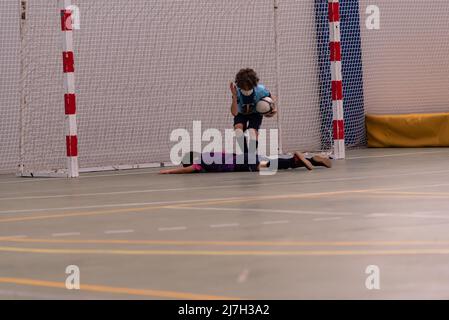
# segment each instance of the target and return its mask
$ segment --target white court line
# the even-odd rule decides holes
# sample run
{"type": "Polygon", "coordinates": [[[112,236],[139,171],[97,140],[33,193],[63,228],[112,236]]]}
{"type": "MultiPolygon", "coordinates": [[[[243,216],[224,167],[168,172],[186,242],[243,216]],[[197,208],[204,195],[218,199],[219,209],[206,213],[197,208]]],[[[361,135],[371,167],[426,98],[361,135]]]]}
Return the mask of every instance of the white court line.
{"type": "Polygon", "coordinates": [[[281,224],[286,224],[290,222],[291,221],[285,220],[281,220],[277,221],[265,221],[261,223],[265,225],[281,224]]]}
{"type": "MultiPolygon", "coordinates": [[[[347,157],[346,160],[351,160],[373,158],[396,157],[405,156],[426,154],[430,154],[447,153],[448,151],[443,150],[441,151],[417,152],[404,153],[400,154],[390,154],[392,155],[387,154],[381,155],[363,156],[347,157]]],[[[130,172],[122,173],[100,174],[96,174],[92,173],[92,174],[81,175],[78,179],[84,179],[102,177],[113,177],[117,176],[138,175],[154,174],[158,174],[159,168],[150,171],[130,172]]],[[[0,181],[0,184],[22,183],[29,182],[33,182],[50,181],[48,180],[56,181],[67,180],[67,178],[17,178],[22,180],[0,181]]]]}
{"type": "Polygon", "coordinates": [[[244,214],[245,212],[279,213],[291,214],[306,215],[352,215],[355,213],[346,212],[324,211],[295,210],[289,210],[267,209],[247,208],[213,207],[196,207],[188,206],[186,207],[169,207],[166,209],[187,210],[193,210],[216,211],[229,211],[240,212],[244,214]]]}
{"type": "Polygon", "coordinates": [[[208,227],[213,228],[222,228],[233,227],[237,227],[241,225],[238,223],[229,223],[227,224],[217,224],[211,225],[208,227]]]}
{"type": "Polygon", "coordinates": [[[129,229],[127,230],[108,230],[103,232],[106,234],[118,234],[131,233],[135,232],[135,230],[129,229]]]}
{"type": "MultiPolygon", "coordinates": [[[[61,296],[60,294],[56,295],[52,295],[44,294],[33,292],[20,291],[16,291],[0,290],[0,296],[6,296],[10,298],[32,298],[42,300],[42,299],[53,300],[70,299],[74,299],[73,297],[69,297],[61,296]]],[[[81,298],[78,295],[77,298],[81,298]]]]}
{"type": "Polygon", "coordinates": [[[13,239],[22,238],[26,238],[29,236],[25,235],[14,235],[12,236],[2,236],[2,238],[9,238],[13,239]]]}
{"type": "Polygon", "coordinates": [[[67,233],[56,233],[52,234],[52,237],[58,237],[73,236],[77,236],[82,234],[79,232],[69,232],[67,233]]]}
{"type": "Polygon", "coordinates": [[[412,155],[431,154],[437,154],[444,153],[449,155],[449,151],[447,150],[439,150],[441,151],[414,152],[398,154],[392,154],[376,155],[360,156],[348,157],[344,160],[366,159],[371,158],[378,158],[393,157],[408,156],[412,155]]]}
{"type": "Polygon", "coordinates": [[[17,179],[13,180],[0,181],[0,184],[11,184],[22,183],[35,182],[48,181],[52,180],[55,181],[64,179],[68,179],[66,178],[20,178],[18,177],[17,179]]]}
{"type": "Polygon", "coordinates": [[[368,218],[390,218],[401,217],[410,218],[429,219],[449,219],[449,214],[447,215],[435,215],[431,213],[433,213],[440,212],[436,211],[432,211],[434,212],[425,212],[403,213],[376,213],[364,215],[368,218]]]}
{"type": "Polygon", "coordinates": [[[140,190],[126,191],[104,192],[96,193],[66,194],[56,195],[34,196],[13,197],[1,198],[0,197],[0,201],[11,200],[20,200],[43,199],[62,198],[71,197],[69,198],[76,197],[91,197],[115,195],[137,194],[144,193],[164,192],[177,191],[201,190],[206,189],[211,189],[211,187],[193,187],[189,188],[182,188],[160,189],[150,189],[140,190]]]}
{"type": "Polygon", "coordinates": [[[366,218],[371,218],[386,217],[392,215],[388,213],[370,213],[365,215],[366,218]]]}
{"type": "Polygon", "coordinates": [[[434,219],[449,219],[449,215],[434,215],[416,214],[410,214],[412,215],[403,214],[398,216],[405,217],[417,218],[434,219]]]}
{"type": "Polygon", "coordinates": [[[170,205],[177,204],[192,203],[206,201],[212,201],[231,200],[237,198],[213,198],[209,199],[187,200],[163,201],[148,202],[136,203],[109,204],[88,206],[68,207],[46,208],[32,209],[16,210],[0,211],[0,214],[30,213],[42,212],[49,211],[60,211],[73,210],[94,209],[113,208],[128,207],[132,207],[136,206],[136,207],[152,205],[170,205]]]}
{"type": "Polygon", "coordinates": [[[402,214],[429,214],[440,213],[440,211],[419,211],[415,212],[407,213],[387,212],[376,212],[363,215],[367,218],[374,217],[372,218],[381,217],[385,217],[393,215],[402,214]]]}
{"type": "Polygon", "coordinates": [[[304,215],[302,214],[319,215],[325,215],[330,214],[334,216],[335,214],[346,215],[352,215],[355,213],[347,212],[324,211],[320,211],[298,210],[289,210],[267,209],[241,208],[216,207],[193,207],[190,206],[186,207],[172,207],[169,209],[184,210],[193,210],[216,211],[235,211],[244,213],[245,212],[257,212],[276,213],[297,214],[304,215]]]}
{"type": "Polygon", "coordinates": [[[158,228],[158,231],[174,231],[187,230],[187,227],[183,226],[178,226],[180,227],[172,227],[158,228]]]}
{"type": "Polygon", "coordinates": [[[329,221],[340,220],[343,218],[339,217],[331,217],[327,218],[315,218],[312,220],[317,221],[329,221]]]}
{"type": "MultiPolygon", "coordinates": [[[[344,219],[341,217],[336,217],[334,215],[356,216],[360,215],[360,212],[339,212],[331,211],[333,212],[323,211],[313,211],[291,210],[262,209],[240,208],[216,207],[192,207],[169,207],[166,209],[185,210],[193,210],[216,211],[222,211],[227,212],[227,211],[244,213],[247,212],[279,213],[302,215],[331,215],[335,217],[313,218],[314,221],[328,221],[344,219]]],[[[398,214],[393,212],[383,213],[370,213],[362,215],[367,218],[385,217],[389,217],[396,216],[400,217],[433,218],[440,218],[449,219],[449,214],[446,216],[424,215],[426,214],[439,213],[439,211],[421,211],[408,214],[398,214]]],[[[284,220],[280,221],[272,221],[271,225],[272,224],[279,223],[287,223],[290,221],[284,220]]],[[[267,222],[266,224],[271,224],[267,222]]]]}
{"type": "MultiPolygon", "coordinates": [[[[132,191],[125,191],[101,193],[68,194],[59,195],[43,196],[16,197],[0,198],[0,200],[16,200],[29,199],[52,198],[64,197],[87,196],[110,195],[135,193],[181,191],[200,190],[217,189],[241,187],[262,186],[289,185],[299,183],[296,181],[291,181],[287,182],[263,183],[241,185],[243,184],[200,187],[177,188],[163,189],[152,189],[132,191]]],[[[369,176],[344,177],[340,178],[316,179],[302,180],[302,184],[309,183],[313,183],[354,181],[368,179],[372,179],[387,178],[405,176],[415,176],[435,174],[449,173],[449,170],[440,170],[436,171],[430,171],[410,172],[398,174],[375,175],[369,176]]],[[[19,181],[6,182],[4,181],[0,183],[1,184],[14,183],[18,183],[19,181]]],[[[43,179],[46,180],[54,180],[54,178],[50,179],[43,179]]],[[[43,180],[35,180],[39,182],[43,180]]]]}
{"type": "MultiPolygon", "coordinates": [[[[165,169],[162,167],[157,167],[153,168],[144,168],[139,170],[151,170],[153,171],[131,172],[127,172],[112,174],[114,173],[108,174],[99,174],[94,176],[97,177],[106,177],[113,176],[130,175],[151,174],[158,174],[160,169],[165,169]]],[[[423,154],[444,153],[449,153],[447,150],[441,150],[437,151],[433,151],[413,152],[409,152],[401,154],[396,154],[390,156],[401,156],[418,155],[423,154]]],[[[80,178],[89,178],[94,177],[93,173],[88,175],[89,176],[80,175],[80,178]]],[[[387,157],[391,155],[386,154],[384,155],[379,155],[382,157],[387,157]]],[[[374,157],[376,156],[366,156],[367,158],[374,157]]],[[[349,157],[349,159],[356,159],[356,157],[353,158],[349,157]]],[[[168,167],[174,167],[172,166],[165,166],[168,167]]],[[[361,160],[364,157],[360,157],[361,160]]]]}
{"type": "MultiPolygon", "coordinates": [[[[250,187],[257,186],[257,187],[268,186],[287,185],[298,184],[298,181],[291,181],[287,182],[262,183],[231,185],[212,186],[202,187],[171,188],[163,189],[151,189],[128,191],[105,192],[97,193],[65,194],[57,195],[35,196],[9,197],[0,198],[0,201],[18,200],[41,199],[63,198],[68,197],[72,198],[75,197],[91,197],[115,195],[148,193],[177,191],[207,190],[218,189],[250,187]]],[[[372,179],[387,178],[405,176],[415,176],[435,174],[449,173],[449,170],[440,170],[438,171],[424,171],[407,173],[397,174],[391,174],[370,176],[366,176],[338,178],[320,179],[302,180],[301,184],[314,183],[322,183],[337,182],[354,181],[368,179],[372,179]]],[[[447,186],[447,184],[434,185],[437,186],[447,186]]]]}
{"type": "MultiPolygon", "coordinates": [[[[212,186],[202,187],[173,188],[161,189],[151,189],[128,191],[102,192],[100,193],[63,194],[59,195],[34,196],[8,197],[0,198],[0,201],[11,200],[45,199],[71,197],[69,198],[78,197],[90,197],[128,194],[151,193],[160,192],[181,191],[204,190],[248,187],[257,186],[259,187],[266,186],[287,185],[298,184],[298,181],[290,181],[288,182],[262,183],[231,185],[212,186]]],[[[301,184],[314,183],[322,183],[337,182],[352,181],[368,179],[372,179],[387,178],[405,176],[415,176],[435,174],[449,173],[449,170],[441,170],[437,171],[425,171],[396,174],[392,174],[369,176],[350,177],[338,178],[320,179],[302,180],[301,184]]],[[[437,186],[449,185],[449,184],[443,184],[437,186]]]]}
{"type": "MultiPolygon", "coordinates": [[[[103,174],[87,173],[86,175],[82,174],[78,179],[83,179],[101,177],[109,177],[120,176],[135,175],[158,174],[160,168],[152,168],[151,171],[147,171],[147,169],[135,169],[138,170],[144,170],[146,171],[132,172],[126,172],[120,173],[115,171],[114,173],[108,174],[103,174]]],[[[396,157],[413,155],[430,154],[446,153],[449,151],[443,150],[439,151],[435,151],[413,152],[394,154],[375,155],[365,156],[361,156],[347,157],[346,160],[365,159],[372,158],[396,157]]],[[[2,181],[0,184],[14,183],[35,182],[54,180],[53,181],[67,180],[67,178],[19,178],[23,180],[2,181]]]]}
{"type": "MultiPolygon", "coordinates": [[[[119,172],[123,170],[111,171],[115,173],[107,174],[95,174],[95,172],[89,173],[81,173],[77,179],[83,179],[101,177],[111,177],[118,176],[137,175],[158,174],[160,170],[165,167],[159,168],[148,168],[148,170],[144,169],[128,169],[122,171],[134,171],[132,172],[119,172]],[[144,171],[136,172],[135,170],[146,170],[144,171]],[[152,169],[152,171],[148,171],[152,169]]],[[[17,179],[12,180],[8,181],[4,181],[0,182],[0,184],[15,183],[28,183],[46,181],[70,181],[70,179],[65,177],[53,177],[47,178],[43,177],[41,178],[21,177],[17,177],[17,179]]]]}
{"type": "MultiPolygon", "coordinates": [[[[27,213],[35,213],[45,211],[57,211],[72,210],[95,209],[109,208],[130,207],[136,206],[159,205],[167,205],[167,206],[180,203],[185,204],[199,202],[238,200],[242,199],[238,197],[231,197],[229,198],[213,198],[199,199],[183,200],[167,201],[153,202],[133,203],[111,204],[107,204],[88,206],[68,207],[46,208],[15,210],[0,211],[0,215],[4,214],[27,213]]],[[[408,189],[425,188],[434,187],[449,186],[449,182],[444,184],[419,185],[411,186],[406,186],[383,188],[381,186],[373,188],[373,192],[376,191],[382,191],[401,190],[408,189]]],[[[357,192],[357,190],[342,190],[342,192],[357,192]]],[[[304,193],[304,195],[311,194],[315,194],[312,192],[310,193],[304,193]]],[[[340,215],[345,213],[337,213],[340,215]]],[[[260,183],[256,185],[261,186],[260,183]]],[[[250,210],[249,208],[244,210],[250,210]]]]}

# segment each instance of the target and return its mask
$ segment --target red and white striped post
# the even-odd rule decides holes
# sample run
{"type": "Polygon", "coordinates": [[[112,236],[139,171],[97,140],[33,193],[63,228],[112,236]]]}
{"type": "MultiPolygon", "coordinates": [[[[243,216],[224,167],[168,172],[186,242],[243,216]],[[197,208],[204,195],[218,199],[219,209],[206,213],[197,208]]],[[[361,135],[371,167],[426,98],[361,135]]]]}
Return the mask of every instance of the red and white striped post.
{"type": "Polygon", "coordinates": [[[343,94],[342,76],[341,57],[340,26],[339,0],[328,0],[330,35],[331,74],[332,76],[332,95],[333,117],[333,129],[334,149],[333,151],[335,159],[345,159],[344,126],[343,94]]]}
{"type": "Polygon", "coordinates": [[[60,0],[61,16],[61,24],[63,39],[63,60],[64,82],[65,96],[64,94],[66,122],[66,145],[68,161],[68,177],[74,178],[79,176],[78,155],[77,123],[76,120],[76,103],[74,67],[73,36],[73,22],[71,4],[71,0],[60,0]]]}

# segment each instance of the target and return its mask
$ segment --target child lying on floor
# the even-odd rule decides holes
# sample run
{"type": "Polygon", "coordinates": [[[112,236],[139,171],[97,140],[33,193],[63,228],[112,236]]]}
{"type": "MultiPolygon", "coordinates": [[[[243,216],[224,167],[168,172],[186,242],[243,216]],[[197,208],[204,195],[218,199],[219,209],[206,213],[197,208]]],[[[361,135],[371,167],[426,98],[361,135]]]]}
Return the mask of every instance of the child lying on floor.
{"type": "MultiPolygon", "coordinates": [[[[217,154],[213,153],[203,153],[195,158],[195,152],[190,152],[183,157],[182,163],[182,167],[173,169],[163,170],[160,171],[161,174],[183,174],[192,173],[215,172],[257,172],[264,168],[271,168],[272,160],[254,155],[252,160],[247,153],[243,154],[240,159],[236,154],[226,153],[217,154]],[[214,162],[212,159],[217,159],[217,156],[221,161],[214,162]]],[[[321,166],[331,168],[332,164],[329,158],[321,156],[314,156],[308,160],[301,152],[295,152],[291,155],[282,155],[276,159],[277,163],[277,169],[282,170],[304,167],[309,170],[312,170],[314,166],[321,166]]]]}

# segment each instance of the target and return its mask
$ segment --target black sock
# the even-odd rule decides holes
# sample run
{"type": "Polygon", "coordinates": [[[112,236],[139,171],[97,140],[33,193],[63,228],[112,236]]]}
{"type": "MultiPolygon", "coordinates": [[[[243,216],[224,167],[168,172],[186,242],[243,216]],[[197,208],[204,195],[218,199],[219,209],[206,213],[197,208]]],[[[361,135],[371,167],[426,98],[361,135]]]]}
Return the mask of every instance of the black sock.
{"type": "Polygon", "coordinates": [[[245,151],[242,151],[246,154],[248,154],[249,150],[248,149],[248,145],[246,136],[244,136],[243,142],[244,146],[243,150],[245,151]]]}

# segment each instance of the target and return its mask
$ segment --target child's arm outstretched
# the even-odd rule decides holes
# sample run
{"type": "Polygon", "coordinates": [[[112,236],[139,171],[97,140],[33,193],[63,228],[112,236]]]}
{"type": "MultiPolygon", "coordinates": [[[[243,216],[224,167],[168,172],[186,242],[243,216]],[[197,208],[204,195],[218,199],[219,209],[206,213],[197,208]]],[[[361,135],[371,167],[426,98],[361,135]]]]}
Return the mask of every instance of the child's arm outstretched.
{"type": "Polygon", "coordinates": [[[183,167],[172,169],[162,170],[161,169],[160,174],[182,174],[193,173],[196,171],[194,167],[195,166],[189,166],[187,167],[183,167]]]}

